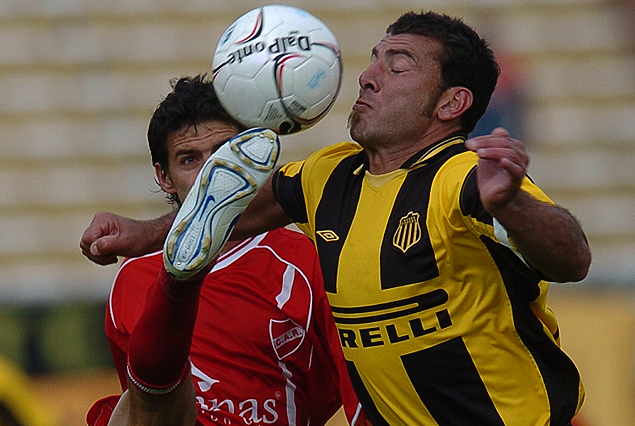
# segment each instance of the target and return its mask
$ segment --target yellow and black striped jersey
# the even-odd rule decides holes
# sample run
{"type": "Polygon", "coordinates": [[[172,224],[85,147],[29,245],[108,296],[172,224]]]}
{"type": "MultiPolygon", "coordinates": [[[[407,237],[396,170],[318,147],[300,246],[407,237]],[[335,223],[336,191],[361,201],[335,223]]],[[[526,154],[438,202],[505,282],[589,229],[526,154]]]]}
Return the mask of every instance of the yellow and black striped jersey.
{"type": "MultiPolygon", "coordinates": [[[[448,425],[511,426],[566,425],[579,409],[585,393],[576,366],[560,348],[557,322],[546,304],[548,285],[514,250],[503,228],[483,209],[476,182],[477,155],[465,149],[463,135],[455,135],[424,149],[395,171],[384,175],[370,175],[366,153],[355,143],[342,143],[320,150],[306,160],[288,164],[275,175],[274,192],[283,209],[314,242],[318,250],[325,284],[353,382],[365,412],[374,425],[448,425]]],[[[527,178],[521,188],[543,202],[551,202],[545,194],[527,178]]]]}

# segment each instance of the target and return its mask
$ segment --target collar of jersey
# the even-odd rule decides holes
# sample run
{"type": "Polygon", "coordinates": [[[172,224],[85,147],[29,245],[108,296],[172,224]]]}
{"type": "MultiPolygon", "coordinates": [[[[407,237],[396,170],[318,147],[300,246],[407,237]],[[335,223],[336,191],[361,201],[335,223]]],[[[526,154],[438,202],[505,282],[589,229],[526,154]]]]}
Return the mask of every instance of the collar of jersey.
{"type": "Polygon", "coordinates": [[[467,135],[463,133],[455,133],[446,138],[426,147],[408,159],[400,168],[403,169],[412,169],[412,168],[425,166],[430,160],[449,147],[457,144],[461,144],[465,142],[467,138],[467,135]]]}
{"type": "MultiPolygon", "coordinates": [[[[412,156],[405,162],[401,166],[398,170],[403,169],[407,170],[410,169],[424,166],[429,163],[431,159],[451,146],[464,143],[467,139],[467,135],[463,133],[455,133],[443,139],[424,148],[420,151],[412,156]]],[[[358,157],[361,161],[353,170],[353,175],[359,175],[370,168],[369,158],[364,150],[360,148],[360,151],[357,152],[358,157]]]]}
{"type": "Polygon", "coordinates": [[[256,247],[258,247],[261,242],[266,236],[268,232],[252,237],[246,239],[237,245],[221,255],[218,258],[210,273],[215,272],[228,266],[241,257],[246,253],[256,247]]]}

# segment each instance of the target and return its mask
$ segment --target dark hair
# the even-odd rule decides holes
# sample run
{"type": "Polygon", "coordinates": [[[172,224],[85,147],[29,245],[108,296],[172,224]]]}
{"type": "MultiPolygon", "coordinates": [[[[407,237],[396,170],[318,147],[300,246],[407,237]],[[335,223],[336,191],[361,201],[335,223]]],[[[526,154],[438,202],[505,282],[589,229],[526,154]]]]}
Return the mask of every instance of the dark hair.
{"type": "Polygon", "coordinates": [[[391,35],[404,34],[415,34],[431,38],[441,43],[442,49],[439,59],[443,90],[456,86],[467,87],[473,94],[473,102],[471,106],[461,117],[462,130],[469,133],[473,130],[476,124],[485,112],[494,90],[500,73],[500,69],[487,42],[460,19],[432,12],[420,13],[409,12],[403,15],[387,28],[386,33],[391,35]]]}
{"type": "MultiPolygon", "coordinates": [[[[190,77],[188,76],[172,80],[170,83],[172,90],[157,107],[151,118],[147,133],[148,142],[151,155],[152,164],[159,163],[163,170],[167,170],[168,164],[168,148],[167,144],[168,138],[172,133],[180,130],[185,127],[196,126],[206,121],[216,120],[236,125],[240,129],[244,128],[230,116],[221,105],[211,82],[206,79],[206,74],[190,77]]],[[[178,199],[175,195],[168,195],[169,200],[178,204],[178,199]]]]}

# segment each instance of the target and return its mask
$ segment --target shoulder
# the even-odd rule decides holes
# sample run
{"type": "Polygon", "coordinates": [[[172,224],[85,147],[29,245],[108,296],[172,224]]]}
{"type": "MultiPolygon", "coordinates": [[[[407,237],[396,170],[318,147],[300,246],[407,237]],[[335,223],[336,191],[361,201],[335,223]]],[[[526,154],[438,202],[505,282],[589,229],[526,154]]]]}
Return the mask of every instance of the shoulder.
{"type": "Polygon", "coordinates": [[[290,177],[294,176],[300,172],[300,170],[312,169],[317,165],[332,164],[334,165],[340,162],[344,159],[362,152],[362,147],[356,143],[350,142],[342,142],[322,148],[316,151],[310,155],[303,161],[288,163],[279,170],[285,176],[290,177]]]}
{"type": "MultiPolygon", "coordinates": [[[[477,172],[479,159],[477,154],[471,151],[466,150],[458,153],[448,158],[440,168],[435,179],[438,180],[442,190],[452,195],[453,190],[460,190],[461,197],[471,196],[472,197],[479,197],[477,181],[477,172]]],[[[552,202],[549,198],[533,181],[529,176],[525,176],[521,185],[522,189],[541,201],[550,203],[552,202]]]]}
{"type": "Polygon", "coordinates": [[[277,252],[284,254],[284,257],[296,258],[311,257],[317,257],[315,248],[311,240],[303,233],[294,229],[284,228],[279,228],[268,232],[262,242],[262,244],[270,246],[277,252]]]}
{"type": "Polygon", "coordinates": [[[473,168],[477,166],[478,162],[478,158],[477,154],[471,151],[464,150],[449,157],[447,159],[439,169],[442,174],[454,176],[458,178],[462,177],[465,178],[473,168]]]}
{"type": "Polygon", "coordinates": [[[283,228],[278,228],[268,232],[265,238],[266,241],[277,242],[289,244],[308,245],[312,245],[311,241],[302,233],[292,228],[282,227],[283,228]]]}
{"type": "Polygon", "coordinates": [[[478,162],[478,157],[473,151],[463,151],[454,154],[443,161],[434,178],[433,190],[436,188],[446,198],[454,199],[458,196],[465,196],[467,194],[478,197],[478,193],[476,183],[476,169],[478,162]]]}
{"type": "Polygon", "coordinates": [[[306,276],[315,276],[319,274],[319,261],[316,249],[312,241],[302,233],[298,231],[286,228],[280,228],[268,232],[265,238],[261,241],[260,246],[268,249],[272,255],[271,262],[280,262],[285,265],[285,268],[292,267],[303,272],[306,276]]]}
{"type": "Polygon", "coordinates": [[[362,147],[359,144],[351,142],[343,142],[323,148],[310,155],[305,161],[307,166],[320,169],[325,168],[331,169],[346,159],[360,154],[364,155],[362,147]]]}
{"type": "Polygon", "coordinates": [[[316,151],[308,157],[308,159],[315,158],[336,158],[350,156],[362,151],[362,147],[358,144],[354,142],[347,141],[334,144],[323,148],[316,151]]]}
{"type": "Polygon", "coordinates": [[[115,277],[111,290],[108,305],[111,317],[114,324],[118,327],[120,321],[125,321],[129,315],[134,316],[134,312],[144,305],[147,292],[150,287],[156,280],[162,264],[162,252],[157,252],[142,257],[126,259],[122,264],[115,277]]]}
{"type": "Polygon", "coordinates": [[[124,284],[132,280],[136,282],[149,280],[153,281],[156,277],[159,269],[163,262],[162,251],[158,251],[141,257],[133,258],[128,258],[124,260],[119,269],[115,278],[115,284],[123,283],[124,284]]]}

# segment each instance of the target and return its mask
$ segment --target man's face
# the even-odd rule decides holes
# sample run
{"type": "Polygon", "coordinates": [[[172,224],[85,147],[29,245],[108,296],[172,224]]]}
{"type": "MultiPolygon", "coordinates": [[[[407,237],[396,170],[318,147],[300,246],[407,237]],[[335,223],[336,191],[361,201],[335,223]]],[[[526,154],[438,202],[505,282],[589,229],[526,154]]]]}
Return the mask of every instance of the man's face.
{"type": "Polygon", "coordinates": [[[168,147],[168,166],[166,171],[159,164],[155,164],[155,173],[160,186],[166,193],[178,195],[180,201],[182,202],[187,194],[204,162],[224,143],[239,133],[241,129],[235,125],[219,121],[208,121],[193,127],[186,127],[169,135],[167,143],[168,147]]]}
{"type": "Polygon", "coordinates": [[[372,51],[371,64],[359,77],[360,92],[349,119],[350,133],[353,139],[366,148],[376,147],[380,144],[409,143],[418,139],[427,131],[436,112],[436,104],[442,92],[441,87],[440,65],[438,59],[442,47],[438,41],[422,36],[410,34],[389,35],[388,33],[372,51]]]}

